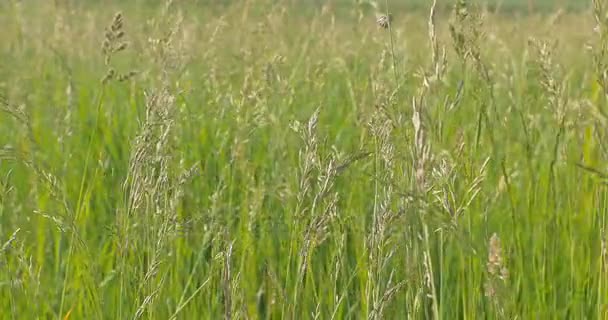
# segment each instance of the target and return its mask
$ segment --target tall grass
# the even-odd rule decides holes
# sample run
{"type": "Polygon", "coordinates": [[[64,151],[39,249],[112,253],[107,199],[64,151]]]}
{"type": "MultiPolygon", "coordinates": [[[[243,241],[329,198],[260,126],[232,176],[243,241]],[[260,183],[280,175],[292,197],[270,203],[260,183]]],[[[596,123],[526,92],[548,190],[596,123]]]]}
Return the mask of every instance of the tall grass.
{"type": "Polygon", "coordinates": [[[592,1],[592,11],[518,17],[488,11],[465,0],[455,1],[449,12],[430,2],[424,11],[403,12],[391,1],[378,1],[377,5],[326,3],[305,8],[290,1],[249,1],[217,5],[176,2],[95,5],[65,1],[30,3],[11,1],[1,5],[0,90],[0,319],[116,319],[335,319],[574,318],[599,319],[608,317],[606,218],[608,211],[606,151],[607,96],[608,6],[603,0],[592,1]]]}

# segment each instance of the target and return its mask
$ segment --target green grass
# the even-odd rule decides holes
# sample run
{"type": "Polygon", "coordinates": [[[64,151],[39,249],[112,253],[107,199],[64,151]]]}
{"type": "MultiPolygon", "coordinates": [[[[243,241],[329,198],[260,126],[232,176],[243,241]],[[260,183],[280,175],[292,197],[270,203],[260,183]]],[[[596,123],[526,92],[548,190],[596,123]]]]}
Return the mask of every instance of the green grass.
{"type": "Polygon", "coordinates": [[[429,37],[428,5],[418,11],[401,11],[396,1],[379,1],[379,10],[395,11],[390,30],[380,28],[370,7],[337,5],[301,7],[289,1],[242,1],[224,5],[132,2],[101,5],[57,1],[35,5],[11,0],[0,5],[0,246],[0,319],[202,319],[233,318],[272,319],[429,319],[600,319],[608,317],[606,218],[608,212],[606,132],[608,81],[604,73],[608,43],[608,24],[603,22],[596,33],[593,13],[580,11],[519,16],[503,13],[459,15],[441,11],[434,22],[436,38],[429,37]]]}

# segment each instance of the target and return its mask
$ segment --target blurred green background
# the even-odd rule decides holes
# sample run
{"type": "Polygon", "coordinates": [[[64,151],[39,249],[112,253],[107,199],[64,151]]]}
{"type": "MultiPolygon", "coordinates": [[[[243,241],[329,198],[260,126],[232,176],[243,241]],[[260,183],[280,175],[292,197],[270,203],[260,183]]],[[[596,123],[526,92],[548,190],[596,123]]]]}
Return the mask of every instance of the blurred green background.
{"type": "MultiPolygon", "coordinates": [[[[576,0],[477,0],[475,1],[466,1],[471,4],[475,4],[493,11],[504,12],[538,13],[549,12],[561,9],[578,11],[590,9],[591,1],[576,0]]],[[[313,7],[322,5],[328,3],[333,3],[337,9],[341,7],[348,8],[354,6],[367,6],[372,7],[376,6],[382,10],[385,5],[385,0],[292,0],[292,3],[300,3],[308,7],[313,7]]],[[[390,0],[388,4],[392,7],[393,11],[427,9],[432,0],[390,0]]],[[[163,2],[159,0],[141,0],[127,1],[110,0],[108,1],[103,1],[104,5],[112,5],[112,4],[124,6],[133,5],[142,8],[149,8],[163,2]]],[[[181,5],[199,5],[209,10],[209,5],[220,6],[223,4],[229,5],[239,1],[231,0],[188,0],[186,1],[180,1],[181,5]]],[[[80,5],[85,6],[91,5],[98,6],[100,1],[53,0],[55,3],[68,4],[72,7],[80,5]]],[[[444,9],[453,5],[456,0],[439,0],[438,6],[444,9]]],[[[38,2],[47,2],[45,1],[32,0],[23,3],[32,5],[38,2]]],[[[1,9],[12,1],[3,1],[0,5],[1,9]]],[[[268,0],[268,3],[277,2],[268,0]]]]}

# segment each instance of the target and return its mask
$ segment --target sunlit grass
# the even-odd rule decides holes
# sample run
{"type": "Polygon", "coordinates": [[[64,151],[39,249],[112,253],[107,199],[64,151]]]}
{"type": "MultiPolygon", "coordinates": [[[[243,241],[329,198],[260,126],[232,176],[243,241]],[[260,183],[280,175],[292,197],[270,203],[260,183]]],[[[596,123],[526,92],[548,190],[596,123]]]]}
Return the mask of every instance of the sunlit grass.
{"type": "Polygon", "coordinates": [[[404,11],[392,1],[378,1],[378,6],[334,4],[303,7],[284,1],[243,1],[232,5],[113,3],[106,6],[56,1],[35,5],[11,0],[0,5],[0,213],[0,318],[5,319],[193,319],[242,318],[267,319],[535,318],[591,319],[607,317],[606,191],[607,43],[606,5],[597,2],[595,12],[559,12],[521,16],[490,12],[462,3],[454,13],[440,8],[430,20],[430,3],[417,11],[404,11]],[[378,26],[377,19],[388,11],[393,15],[389,25],[378,26]]]}

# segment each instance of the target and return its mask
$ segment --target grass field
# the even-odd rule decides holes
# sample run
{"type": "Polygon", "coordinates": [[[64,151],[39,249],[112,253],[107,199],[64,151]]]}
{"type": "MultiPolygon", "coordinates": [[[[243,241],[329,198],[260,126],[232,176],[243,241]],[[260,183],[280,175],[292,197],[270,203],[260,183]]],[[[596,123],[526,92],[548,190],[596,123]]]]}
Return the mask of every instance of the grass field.
{"type": "Polygon", "coordinates": [[[0,3],[0,223],[0,319],[608,319],[608,186],[608,29],[608,1],[596,0],[592,10],[516,14],[487,11],[459,0],[452,10],[432,13],[430,1],[418,11],[397,10],[399,0],[379,1],[377,9],[365,4],[305,6],[288,1],[253,0],[221,5],[180,2],[107,2],[103,5],[66,1],[7,1],[0,3]],[[378,15],[394,11],[389,24],[378,15]]]}

